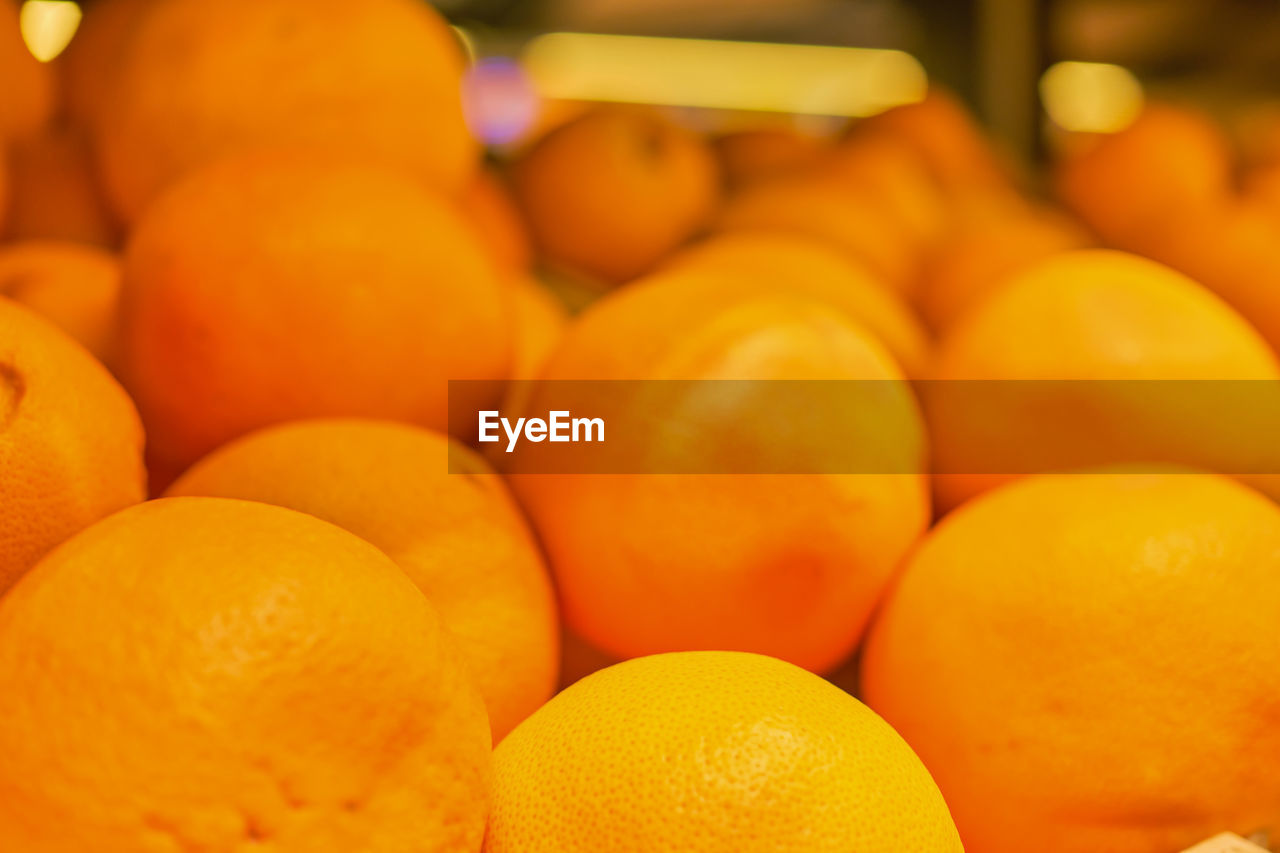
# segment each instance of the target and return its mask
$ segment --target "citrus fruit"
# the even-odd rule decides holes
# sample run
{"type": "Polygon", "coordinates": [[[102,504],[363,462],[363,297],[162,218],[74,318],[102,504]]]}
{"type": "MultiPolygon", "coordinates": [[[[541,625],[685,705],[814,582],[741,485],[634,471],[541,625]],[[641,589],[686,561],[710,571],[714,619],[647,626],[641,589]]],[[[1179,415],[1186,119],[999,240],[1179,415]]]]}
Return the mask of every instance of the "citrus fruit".
{"type": "Polygon", "coordinates": [[[457,199],[463,215],[474,227],[499,268],[510,273],[527,271],[532,261],[532,250],[528,233],[520,213],[501,178],[491,168],[477,172],[457,199]]]}
{"type": "Polygon", "coordinates": [[[1280,736],[1274,724],[1280,665],[1280,641],[1270,627],[1280,607],[1280,510],[1268,499],[1225,478],[1180,472],[1163,474],[1081,474],[1029,478],[984,495],[942,520],[911,558],[868,638],[862,665],[863,696],[913,747],[939,783],[968,850],[1011,853],[1033,847],[1046,853],[1164,853],[1185,848],[1227,829],[1245,836],[1280,825],[1280,786],[1272,770],[1280,753],[1280,736]]]}
{"type": "Polygon", "coordinates": [[[444,436],[415,427],[385,422],[337,419],[300,421],[251,433],[204,458],[169,488],[167,495],[195,495],[253,500],[301,511],[342,527],[373,544],[394,559],[430,601],[459,642],[459,649],[486,703],[495,741],[550,697],[556,681],[558,629],[553,595],[541,556],[500,480],[476,457],[444,436]]]}
{"type": "Polygon", "coordinates": [[[37,851],[231,850],[258,847],[304,851],[476,851],[482,840],[492,781],[485,710],[434,610],[391,560],[360,538],[304,514],[258,503],[210,498],[173,498],[141,504],[94,525],[55,550],[0,604],[0,680],[6,700],[0,712],[0,836],[11,849],[37,851]]]}
{"type": "Polygon", "coordinates": [[[732,186],[740,186],[760,180],[774,178],[798,171],[819,161],[830,146],[829,141],[820,136],[787,126],[767,126],[734,131],[724,134],[713,141],[725,180],[732,186]]]}
{"type": "Polygon", "coordinates": [[[537,379],[543,365],[562,337],[570,321],[567,309],[557,296],[535,278],[526,275],[516,278],[513,283],[512,300],[515,330],[514,352],[511,376],[515,381],[537,379]]]}
{"type": "Polygon", "coordinates": [[[893,730],[853,697],[806,671],[765,656],[711,651],[657,655],[616,664],[570,686],[516,729],[494,752],[495,802],[485,846],[486,853],[679,850],[691,853],[753,853],[778,850],[955,853],[962,850],[946,806],[926,770],[893,730]]]}

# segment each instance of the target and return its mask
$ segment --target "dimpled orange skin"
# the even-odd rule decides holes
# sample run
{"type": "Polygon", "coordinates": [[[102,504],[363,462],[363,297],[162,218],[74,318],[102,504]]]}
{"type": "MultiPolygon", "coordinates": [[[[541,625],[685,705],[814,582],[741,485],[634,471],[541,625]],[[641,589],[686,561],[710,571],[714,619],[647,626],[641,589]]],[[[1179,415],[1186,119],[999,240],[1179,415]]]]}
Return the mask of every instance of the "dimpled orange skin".
{"type": "Polygon", "coordinates": [[[88,352],[47,321],[7,299],[0,299],[0,473],[0,595],[48,550],[87,525],[145,498],[145,474],[142,461],[143,432],[133,403],[106,370],[88,352]]]}
{"type": "Polygon", "coordinates": [[[103,249],[71,242],[53,241],[26,241],[0,246],[0,295],[18,302],[40,314],[76,340],[100,361],[109,366],[114,365],[117,314],[121,272],[119,257],[103,249]]]}
{"type": "Polygon", "coordinates": [[[335,419],[302,421],[258,431],[226,446],[200,461],[169,489],[167,495],[200,495],[261,501],[307,513],[337,525],[374,544],[395,560],[441,615],[442,621],[459,640],[459,647],[486,702],[495,742],[551,696],[556,682],[559,629],[553,593],[540,554],[501,481],[477,457],[441,435],[410,426],[385,422],[335,419]],[[450,473],[450,456],[457,467],[474,473],[450,473]]]}
{"type": "MultiPolygon", "coordinates": [[[[939,345],[934,364],[935,380],[1277,380],[1280,374],[1275,356],[1258,333],[1214,294],[1177,272],[1147,259],[1111,250],[1077,250],[1058,254],[1027,268],[959,320],[939,345]]],[[[1234,452],[1206,411],[1193,418],[1178,412],[1185,423],[1166,422],[1140,393],[1122,391],[1111,402],[1124,404],[1124,393],[1132,393],[1134,416],[1121,423],[1105,419],[1121,408],[1066,412],[1053,401],[1070,401],[1070,387],[1032,384],[1011,411],[984,411],[985,404],[972,404],[982,393],[947,395],[947,382],[930,386],[925,393],[936,472],[933,485],[939,506],[948,509],[1020,473],[1076,467],[1065,461],[1086,450],[1133,453],[1132,462],[1163,460],[1211,467],[1218,454],[1234,452]],[[1169,460],[1170,447],[1180,456],[1169,460]],[[1035,466],[1048,458],[1049,468],[1035,466]]],[[[1228,458],[1231,471],[1255,471],[1262,461],[1228,458]]],[[[1099,464],[1099,458],[1086,455],[1084,464],[1099,464]]]]}
{"type": "Polygon", "coordinates": [[[1168,853],[1229,829],[1245,836],[1280,824],[1280,782],[1273,771],[1280,754],[1280,639],[1273,628],[1280,605],[1280,512],[1268,499],[1223,477],[1178,472],[1160,475],[1091,474],[1030,478],[983,496],[944,520],[914,554],[869,637],[862,668],[863,697],[911,744],[937,779],[968,848],[985,853],[1022,853],[1032,838],[1036,850],[1052,853],[1168,853]]]}
{"type": "Polygon", "coordinates": [[[481,844],[491,788],[489,737],[484,708],[433,608],[389,558],[352,534],[303,514],[258,503],[209,498],[173,498],[145,503],[95,525],[50,554],[0,605],[0,684],[7,699],[0,711],[0,836],[8,849],[61,853],[193,849],[397,853],[424,850],[471,852],[481,844]]]}
{"type": "MultiPolygon", "coordinates": [[[[761,298],[689,315],[651,313],[631,287],[616,296],[629,302],[630,310],[611,310],[606,299],[577,320],[543,372],[543,379],[883,379],[902,406],[871,426],[889,432],[887,452],[904,453],[902,473],[796,476],[789,474],[680,475],[659,460],[640,472],[579,476],[523,472],[517,463],[510,481],[548,552],[567,624],[590,643],[617,657],[712,648],[768,653],[821,673],[836,666],[855,649],[869,615],[901,558],[928,523],[928,488],[919,473],[924,451],[920,417],[892,359],[870,335],[831,307],[794,297],[761,298]]],[[[827,435],[823,444],[796,448],[756,422],[756,397],[750,394],[719,412],[734,436],[722,452],[728,470],[746,470],[764,458],[799,452],[809,465],[823,465],[838,447],[856,467],[858,451],[883,435],[827,435]]],[[[667,458],[663,432],[641,432],[631,462],[667,458]]],[[[684,413],[657,414],[659,424],[679,422],[684,413]]],[[[533,394],[529,407],[544,412],[550,404],[533,394]]]]}
{"type": "Polygon", "coordinates": [[[60,239],[113,248],[119,244],[118,227],[108,209],[96,176],[86,138],[77,130],[62,126],[51,126],[10,146],[11,192],[8,236],[12,239],[60,239]]]}
{"type": "Polygon", "coordinates": [[[148,426],[151,459],[175,473],[224,442],[259,427],[307,416],[382,416],[442,429],[447,422],[447,379],[503,379],[509,368],[508,295],[476,237],[447,200],[418,188],[395,173],[322,156],[285,152],[227,160],[191,176],[155,205],[133,233],[126,258],[121,306],[123,374],[148,426]]]}
{"type": "Polygon", "coordinates": [[[464,61],[456,38],[428,4],[407,0],[369,0],[356,4],[333,0],[167,0],[142,13],[115,76],[109,106],[94,122],[99,158],[110,201],[120,217],[132,223],[160,190],[197,166],[252,148],[315,145],[344,149],[450,192],[461,188],[475,170],[478,148],[465,127],[459,90],[464,61]]]}
{"type": "Polygon", "coordinates": [[[512,164],[513,191],[526,217],[533,236],[545,260],[607,283],[621,283],[644,273],[706,225],[719,199],[719,178],[715,158],[704,140],[649,110],[632,107],[598,107],[548,133],[512,164]]]}
{"type": "Polygon", "coordinates": [[[853,697],[815,676],[781,661],[757,655],[711,651],[660,655],[628,661],[593,674],[568,688],[521,725],[495,752],[495,801],[484,853],[648,853],[667,849],[696,853],[774,853],[778,851],[886,853],[961,853],[961,845],[943,800],[927,771],[893,730],[853,697]]]}

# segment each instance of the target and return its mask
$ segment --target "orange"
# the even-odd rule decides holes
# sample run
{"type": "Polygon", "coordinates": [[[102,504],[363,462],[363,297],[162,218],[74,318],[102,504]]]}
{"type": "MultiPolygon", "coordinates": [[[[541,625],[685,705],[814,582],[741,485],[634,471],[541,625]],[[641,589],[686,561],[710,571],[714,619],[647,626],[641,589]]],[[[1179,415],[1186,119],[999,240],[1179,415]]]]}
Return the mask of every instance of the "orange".
{"type": "Polygon", "coordinates": [[[196,849],[226,851],[264,847],[284,851],[476,851],[482,841],[491,783],[488,728],[484,708],[434,610],[390,559],[350,533],[302,514],[253,502],[206,498],[175,498],[143,504],[96,524],[51,553],[0,605],[0,792],[0,836],[7,849],[53,853],[196,849]]]}
{"type": "Polygon", "coordinates": [[[454,35],[429,5],[411,0],[372,0],[355,4],[337,0],[166,0],[143,12],[112,81],[110,107],[96,124],[99,154],[110,201],[123,218],[132,222],[161,189],[195,168],[216,159],[257,147],[322,146],[352,152],[450,191],[463,187],[475,168],[477,148],[464,123],[459,89],[464,60],[454,35]]]}
{"type": "MultiPolygon", "coordinates": [[[[620,657],[699,649],[728,649],[771,654],[815,671],[830,670],[855,649],[871,611],[898,562],[927,524],[921,425],[914,401],[891,357],[870,335],[835,308],[786,292],[673,314],[669,305],[683,305],[676,288],[638,285],[599,302],[576,320],[541,375],[554,380],[866,380],[885,396],[868,420],[827,430],[827,419],[797,418],[794,408],[775,406],[777,385],[794,390],[798,383],[716,383],[646,382],[621,385],[623,397],[595,396],[590,383],[564,383],[609,423],[619,463],[594,476],[559,475],[556,468],[530,468],[528,454],[511,463],[512,484],[548,552],[568,626],[604,652],[620,657]],[[890,469],[863,467],[866,459],[894,459],[890,469]],[[832,453],[843,456],[832,471],[832,453]]],[[[527,406],[538,413],[564,408],[557,383],[536,388],[527,406]]],[[[840,383],[800,383],[811,393],[839,393],[840,383]]],[[[840,398],[823,397],[817,403],[843,405],[840,398]]]]}
{"type": "Polygon", "coordinates": [[[1222,477],[1179,472],[1153,475],[1098,474],[1031,478],[987,494],[941,522],[914,554],[872,631],[862,663],[864,697],[917,751],[946,796],[967,849],[987,853],[1019,853],[1032,847],[1045,853],[1164,853],[1185,848],[1227,829],[1245,835],[1280,824],[1280,782],[1273,772],[1280,750],[1275,697],[1280,689],[1280,639],[1272,629],[1280,604],[1280,509],[1261,495],[1222,477]]]}
{"type": "Polygon", "coordinates": [[[8,233],[11,238],[68,240],[113,248],[118,242],[118,228],[107,208],[99,186],[85,138],[77,131],[61,127],[51,127],[11,146],[11,195],[8,233]]]}
{"type": "Polygon", "coordinates": [[[1061,200],[1105,241],[1123,248],[1136,248],[1135,241],[1160,230],[1169,217],[1182,209],[1207,207],[1224,201],[1232,190],[1230,145],[1221,130],[1208,118],[1187,108],[1151,103],[1126,130],[1097,137],[1058,164],[1054,181],[1061,200]]]}
{"type": "Polygon", "coordinates": [[[608,283],[622,283],[647,271],[706,225],[718,200],[718,176],[714,157],[705,141],[653,111],[615,106],[597,108],[549,132],[513,163],[513,187],[539,249],[547,261],[608,283]]]}
{"type": "Polygon", "coordinates": [[[163,470],[176,473],[220,444],[259,427],[299,418],[328,415],[382,417],[442,428],[447,424],[447,379],[504,379],[509,366],[507,295],[477,238],[448,201],[405,181],[395,172],[326,157],[283,152],[227,160],[194,174],[156,204],[134,230],[126,258],[122,303],[122,370],[148,426],[151,455],[163,470]]]}
{"type": "Polygon", "coordinates": [[[917,250],[912,237],[902,225],[887,217],[879,202],[865,197],[858,197],[828,180],[808,175],[759,183],[746,188],[728,200],[717,222],[719,231],[757,233],[770,232],[797,235],[820,241],[844,253],[894,290],[909,293],[916,272],[917,250]]]}
{"type": "Polygon", "coordinates": [[[0,299],[0,472],[0,594],[6,590],[48,550],[82,528],[145,497],[142,457],[143,434],[133,404],[104,368],[83,349],[51,324],[7,299],[0,299]]]}
{"type": "Polygon", "coordinates": [[[844,310],[851,319],[862,324],[887,348],[907,376],[922,376],[928,357],[929,342],[918,320],[898,296],[836,250],[815,240],[791,234],[742,232],[717,235],[673,255],[661,272],[644,283],[671,280],[670,299],[682,299],[688,304],[671,310],[693,311],[695,305],[712,303],[721,305],[773,292],[803,294],[844,310]]]}
{"type": "Polygon", "coordinates": [[[514,273],[526,271],[532,264],[532,250],[529,236],[521,215],[502,180],[492,169],[479,170],[457,198],[463,215],[476,229],[495,262],[502,270],[514,273]]]}
{"type": "Polygon", "coordinates": [[[575,683],[528,719],[494,752],[495,802],[484,850],[488,853],[583,853],[605,850],[627,853],[674,850],[690,853],[761,853],[785,850],[838,853],[960,853],[961,846],[947,808],[927,771],[894,731],[856,699],[812,674],[772,658],[732,652],[690,652],[654,656],[618,664],[575,683]]]}
{"type": "Polygon", "coordinates": [[[723,174],[730,186],[741,186],[758,180],[774,178],[797,171],[818,162],[830,146],[829,140],[788,126],[770,126],[735,131],[719,136],[714,143],[723,174]]]}
{"type": "Polygon", "coordinates": [[[28,49],[21,33],[19,22],[20,3],[15,0],[0,0],[0,81],[4,81],[3,95],[0,99],[0,140],[21,138],[38,131],[49,121],[54,111],[56,96],[54,76],[47,65],[37,61],[28,49]]]}
{"type": "Polygon", "coordinates": [[[114,364],[117,332],[116,328],[121,272],[119,258],[100,248],[68,242],[48,241],[27,241],[0,246],[0,295],[21,303],[44,317],[80,343],[100,361],[109,366],[114,364]]]}
{"type": "Polygon", "coordinates": [[[101,114],[111,109],[115,77],[127,54],[129,41],[147,10],[159,0],[95,0],[84,5],[82,18],[71,41],[54,62],[63,92],[64,107],[68,118],[79,127],[91,127],[101,114]]]}
{"type": "MultiPolygon", "coordinates": [[[[955,475],[934,478],[939,504],[948,508],[1019,473],[1107,462],[1175,462],[1213,467],[1229,462],[1216,454],[1257,449],[1233,447],[1221,438],[1236,425],[1218,423],[1211,404],[1184,408],[1195,396],[1173,383],[1062,383],[1043,380],[1278,380],[1280,365],[1258,333],[1227,305],[1197,283],[1155,262],[1111,250],[1082,250],[1062,253],[1025,269],[959,320],[940,344],[934,363],[937,380],[1022,380],[991,391],[988,383],[948,383],[931,385],[927,397],[936,471],[955,475]]],[[[1213,383],[1205,386],[1203,400],[1213,401],[1213,383]]]]}
{"type": "Polygon", "coordinates": [[[499,479],[477,457],[443,436],[414,427],[377,421],[311,419],[259,431],[227,445],[199,462],[168,490],[168,495],[197,495],[255,500],[304,512],[344,528],[377,546],[394,559],[437,609],[445,626],[459,639],[459,649],[486,703],[495,742],[551,696],[556,682],[559,630],[551,587],[539,552],[499,479]]]}
{"type": "Polygon", "coordinates": [[[1057,253],[1086,247],[1090,240],[1078,225],[1053,211],[1026,206],[1008,215],[984,216],[964,220],[936,245],[925,263],[916,299],[921,316],[936,333],[942,334],[967,311],[1001,286],[1012,276],[1027,266],[1057,253]]]}
{"type": "Polygon", "coordinates": [[[537,379],[543,365],[563,336],[570,320],[567,309],[557,296],[539,281],[530,276],[520,276],[513,281],[512,297],[515,331],[514,351],[511,378],[515,380],[537,379]]]}

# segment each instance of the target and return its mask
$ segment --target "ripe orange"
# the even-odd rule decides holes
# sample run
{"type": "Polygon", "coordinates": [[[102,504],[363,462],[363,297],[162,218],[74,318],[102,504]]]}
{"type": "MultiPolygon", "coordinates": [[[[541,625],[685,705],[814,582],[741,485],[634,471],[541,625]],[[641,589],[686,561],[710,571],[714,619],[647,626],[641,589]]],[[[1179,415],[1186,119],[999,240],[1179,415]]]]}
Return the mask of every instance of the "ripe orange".
{"type": "Polygon", "coordinates": [[[108,210],[95,174],[86,140],[80,132],[67,128],[53,126],[13,144],[10,149],[11,181],[11,199],[9,209],[9,237],[16,239],[42,239],[69,240],[112,248],[119,242],[117,225],[108,210]]]}
{"type": "Polygon", "coordinates": [[[340,526],[377,546],[394,559],[437,609],[445,626],[459,639],[459,647],[487,706],[495,742],[551,696],[556,682],[559,630],[552,591],[540,554],[500,480],[476,456],[443,436],[414,427],[384,422],[352,420],[301,421],[252,433],[201,460],[169,489],[167,495],[197,495],[255,500],[304,512],[340,526]]]}
{"type": "Polygon", "coordinates": [[[561,300],[539,281],[530,276],[520,276],[513,281],[512,300],[515,330],[514,352],[511,378],[515,380],[531,380],[537,378],[543,365],[563,336],[570,321],[568,312],[561,300]]]}
{"type": "Polygon", "coordinates": [[[914,554],[873,629],[863,658],[862,681],[866,702],[900,732],[932,772],[950,805],[966,847],[984,853],[1019,853],[1031,846],[1045,853],[1163,853],[1180,850],[1227,829],[1244,835],[1280,825],[1280,783],[1272,771],[1280,755],[1275,696],[1280,692],[1280,640],[1272,628],[1280,603],[1280,509],[1254,491],[1216,476],[1177,472],[1160,475],[1089,474],[1031,478],[985,495],[944,520],[914,554]]]}
{"type": "Polygon", "coordinates": [[[1160,229],[1170,216],[1184,209],[1213,206],[1225,201],[1232,189],[1230,145],[1221,131],[1207,117],[1185,108],[1159,104],[1148,105],[1133,124],[1118,133],[1099,136],[1059,163],[1054,181],[1060,198],[1106,242],[1124,248],[1137,248],[1135,242],[1160,229]]]}
{"type": "Polygon", "coordinates": [[[950,507],[1017,474],[1110,462],[1176,462],[1214,468],[1217,462],[1232,470],[1229,455],[1247,450],[1215,438],[1237,425],[1218,422],[1207,405],[1185,409],[1189,393],[1169,390],[1169,383],[1104,385],[1096,382],[1079,386],[1040,380],[1277,380],[1280,373],[1275,357],[1254,328],[1210,292],[1189,279],[1155,262],[1111,250],[1080,250],[1060,254],[1028,267],[960,319],[940,345],[935,361],[937,380],[1023,380],[1006,394],[988,393],[984,385],[943,383],[930,385],[926,397],[936,471],[954,474],[935,477],[935,493],[941,506],[950,507]]]}
{"type": "Polygon", "coordinates": [[[95,0],[84,5],[82,18],[71,41],[54,62],[62,90],[67,117],[77,126],[84,128],[93,126],[99,115],[111,109],[115,77],[125,58],[129,42],[146,12],[157,0],[95,0]]]}
{"type": "Polygon", "coordinates": [[[117,311],[121,273],[119,260],[116,256],[100,248],[75,243],[52,241],[27,241],[0,246],[0,295],[23,304],[44,317],[80,343],[105,365],[112,366],[115,360],[117,311]]]}
{"type": "Polygon", "coordinates": [[[156,204],[134,230],[127,255],[122,303],[122,371],[148,426],[150,455],[163,470],[175,473],[224,442],[262,426],[305,417],[338,415],[384,417],[443,429],[447,422],[447,379],[504,379],[509,367],[508,295],[473,233],[448,201],[403,180],[396,172],[325,157],[283,151],[223,161],[193,175],[156,204]]]}
{"type": "Polygon", "coordinates": [[[513,187],[539,249],[549,262],[609,283],[620,283],[641,275],[706,225],[718,200],[718,176],[714,157],[703,140],[652,111],[617,106],[597,108],[549,132],[513,164],[513,187]]]}
{"type": "Polygon", "coordinates": [[[510,273],[525,272],[532,264],[532,250],[525,223],[501,177],[491,169],[483,169],[477,173],[463,190],[458,200],[463,215],[474,227],[499,268],[510,273]]]}
{"type": "MultiPolygon", "coordinates": [[[[543,378],[557,380],[874,380],[887,405],[857,430],[795,436],[795,411],[771,408],[770,383],[729,385],[739,393],[717,399],[714,385],[693,386],[686,396],[662,397],[662,389],[686,387],[664,382],[640,384],[642,421],[623,410],[614,423],[632,423],[634,432],[610,445],[627,454],[622,469],[594,476],[557,475],[514,465],[513,488],[530,515],[550,558],[567,624],[599,649],[619,657],[698,649],[730,649],[771,654],[818,672],[833,668],[856,647],[870,612],[898,562],[926,525],[929,507],[923,478],[921,426],[912,396],[890,356],[871,336],[836,309],[794,294],[781,293],[680,313],[667,311],[679,290],[638,285],[602,301],[577,319],[543,371],[543,378]],[[902,461],[891,473],[847,473],[861,467],[862,454],[902,461]],[[686,472],[704,470],[707,458],[723,462],[724,470],[796,472],[712,475],[686,472]],[[845,457],[833,473],[830,458],[839,451],[845,457]]],[[[533,412],[560,408],[552,386],[539,386],[529,400],[533,412]]],[[[611,401],[596,401],[609,421],[611,401]]],[[[820,432],[825,422],[808,420],[820,432]]]]}
{"type": "Polygon", "coordinates": [[[257,847],[303,851],[476,851],[483,835],[491,784],[489,737],[484,708],[433,609],[393,562],[365,541],[306,515],[258,503],[208,498],[178,498],[144,503],[93,526],[52,552],[0,605],[0,795],[0,835],[8,849],[30,851],[236,850],[257,847]]]}
{"type": "Polygon", "coordinates": [[[732,232],[711,237],[672,256],[660,273],[644,281],[644,286],[670,281],[670,300],[682,299],[686,304],[678,309],[673,303],[670,310],[691,312],[701,305],[720,306],[771,293],[793,293],[821,300],[846,312],[849,318],[865,326],[891,353],[905,374],[914,378],[923,374],[928,356],[929,342],[918,320],[898,296],[836,250],[816,240],[797,235],[766,232],[732,232]]]}
{"type": "Polygon", "coordinates": [[[3,95],[0,99],[0,140],[21,138],[38,131],[49,121],[54,111],[56,94],[53,76],[47,65],[36,60],[25,44],[19,25],[19,3],[15,0],[0,0],[0,79],[3,83],[3,95]]]}
{"type": "Polygon", "coordinates": [[[112,82],[110,106],[96,123],[98,147],[109,198],[120,216],[132,222],[162,188],[196,167],[249,148],[317,145],[355,153],[450,191],[462,188],[474,170],[477,148],[463,121],[460,88],[463,58],[455,37],[428,4],[407,0],[369,0],[355,4],[337,0],[165,0],[142,13],[112,82]]]}
{"type": "Polygon", "coordinates": [[[779,177],[815,164],[830,148],[830,142],[822,137],[787,126],[772,126],[735,131],[722,135],[713,142],[726,181],[732,186],[742,186],[759,180],[779,177]]]}
{"type": "Polygon", "coordinates": [[[78,345],[51,324],[7,299],[0,299],[0,472],[0,595],[49,549],[88,524],[145,498],[145,476],[142,464],[143,434],[131,401],[102,366],[78,345]]]}
{"type": "Polygon", "coordinates": [[[924,767],[893,730],[853,697],[802,669],[762,656],[728,652],[693,652],[654,656],[625,662],[596,673],[568,688],[521,725],[495,752],[495,801],[484,850],[488,853],[582,853],[606,850],[624,853],[676,850],[692,853],[754,853],[787,850],[875,853],[959,853],[961,845],[945,804],[924,767]]]}

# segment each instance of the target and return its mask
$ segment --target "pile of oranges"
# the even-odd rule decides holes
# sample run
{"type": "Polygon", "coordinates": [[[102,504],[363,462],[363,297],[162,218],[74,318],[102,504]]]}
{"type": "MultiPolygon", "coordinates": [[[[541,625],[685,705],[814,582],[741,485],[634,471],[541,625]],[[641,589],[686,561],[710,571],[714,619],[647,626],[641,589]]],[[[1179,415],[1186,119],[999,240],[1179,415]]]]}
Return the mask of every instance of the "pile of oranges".
{"type": "MultiPolygon", "coordinates": [[[[1232,131],[1191,109],[1155,103],[1117,134],[1066,138],[1045,182],[1014,168],[945,92],[822,134],[777,121],[711,136],[648,106],[582,105],[512,149],[486,155],[467,127],[460,95],[467,61],[443,18],[418,0],[97,0],[64,54],[42,65],[22,45],[16,0],[0,0],[0,797],[0,850],[18,853],[433,853],[1020,853],[1177,853],[1221,832],[1280,843],[1280,479],[1228,465],[1173,411],[1104,424],[1067,397],[980,413],[937,388],[978,380],[1280,380],[1280,122],[1263,113],[1232,131]],[[534,406],[539,380],[876,380],[897,395],[907,470],[792,474],[502,474],[450,430],[449,381],[464,378],[487,407],[534,406]],[[1035,474],[1018,467],[1046,447],[1056,459],[1104,451],[1141,467],[1035,474]]],[[[753,455],[790,451],[757,435],[741,436],[753,455]]]]}

